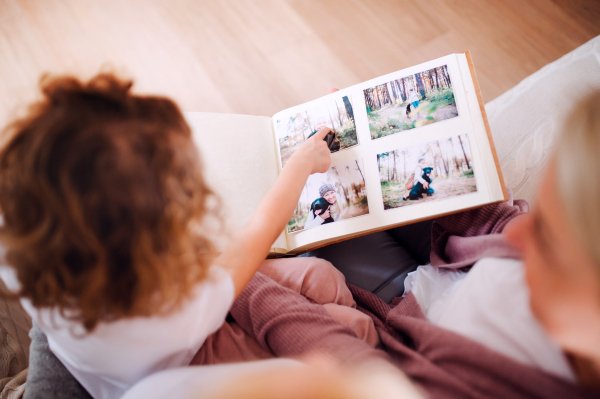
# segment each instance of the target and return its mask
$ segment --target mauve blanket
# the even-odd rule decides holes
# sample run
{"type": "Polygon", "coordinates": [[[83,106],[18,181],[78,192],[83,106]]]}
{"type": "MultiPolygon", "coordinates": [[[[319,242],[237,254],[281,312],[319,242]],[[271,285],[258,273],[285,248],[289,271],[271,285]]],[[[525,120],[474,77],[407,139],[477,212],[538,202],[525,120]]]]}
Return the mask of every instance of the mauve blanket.
{"type": "MultiPolygon", "coordinates": [[[[381,346],[375,349],[355,337],[352,331],[332,318],[321,305],[313,304],[297,293],[279,285],[258,272],[235,302],[230,313],[245,332],[255,338],[262,347],[280,357],[298,357],[314,351],[329,354],[344,363],[364,363],[371,360],[387,359],[396,365],[433,398],[592,398],[598,395],[556,376],[550,375],[533,367],[522,364],[469,339],[436,326],[426,320],[413,295],[396,299],[390,306],[373,294],[354,286],[349,286],[360,310],[372,317],[381,339],[381,346]]],[[[517,255],[500,234],[506,225],[517,216],[528,211],[527,202],[511,200],[507,202],[441,218],[433,225],[431,262],[434,266],[458,268],[470,266],[483,257],[513,257],[517,255]]]]}

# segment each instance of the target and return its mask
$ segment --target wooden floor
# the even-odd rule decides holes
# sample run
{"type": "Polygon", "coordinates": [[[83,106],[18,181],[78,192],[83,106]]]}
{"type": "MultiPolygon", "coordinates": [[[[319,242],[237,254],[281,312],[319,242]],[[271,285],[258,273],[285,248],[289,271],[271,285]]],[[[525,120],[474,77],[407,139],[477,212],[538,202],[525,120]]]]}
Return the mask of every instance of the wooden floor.
{"type": "Polygon", "coordinates": [[[166,94],[176,99],[184,110],[240,113],[270,116],[280,110],[328,93],[331,87],[343,88],[380,75],[451,53],[471,50],[485,102],[493,99],[533,72],[600,34],[600,1],[593,0],[224,0],[0,0],[0,121],[2,125],[24,110],[24,106],[36,96],[37,82],[42,73],[73,73],[86,78],[103,69],[111,69],[136,80],[137,91],[166,94]]]}

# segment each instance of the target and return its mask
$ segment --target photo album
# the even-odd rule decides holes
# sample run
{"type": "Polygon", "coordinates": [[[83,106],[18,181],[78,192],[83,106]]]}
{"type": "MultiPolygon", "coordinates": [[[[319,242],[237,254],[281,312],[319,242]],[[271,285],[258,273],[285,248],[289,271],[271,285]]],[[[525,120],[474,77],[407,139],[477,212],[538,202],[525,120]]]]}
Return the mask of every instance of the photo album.
{"type": "Polygon", "coordinates": [[[324,126],[332,129],[325,139],[331,152],[331,167],[326,172],[309,175],[292,217],[271,250],[272,255],[296,255],[322,246],[373,232],[503,201],[508,199],[470,54],[466,53],[450,55],[373,79],[279,112],[272,117],[189,112],[185,114],[203,158],[206,180],[221,199],[226,229],[234,231],[242,226],[277,179],[279,172],[301,144],[324,126]]]}

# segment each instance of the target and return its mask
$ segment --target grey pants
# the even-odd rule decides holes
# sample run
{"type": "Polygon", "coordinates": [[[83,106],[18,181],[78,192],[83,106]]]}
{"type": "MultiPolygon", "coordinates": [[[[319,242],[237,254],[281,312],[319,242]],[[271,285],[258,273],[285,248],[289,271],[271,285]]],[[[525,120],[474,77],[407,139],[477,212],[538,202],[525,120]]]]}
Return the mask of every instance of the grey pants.
{"type": "Polygon", "coordinates": [[[372,292],[388,303],[394,298],[403,294],[404,290],[404,280],[407,274],[415,270],[418,266],[428,263],[431,249],[431,228],[433,221],[430,220],[367,235],[314,250],[299,256],[315,256],[329,261],[344,274],[347,282],[372,292]]]}

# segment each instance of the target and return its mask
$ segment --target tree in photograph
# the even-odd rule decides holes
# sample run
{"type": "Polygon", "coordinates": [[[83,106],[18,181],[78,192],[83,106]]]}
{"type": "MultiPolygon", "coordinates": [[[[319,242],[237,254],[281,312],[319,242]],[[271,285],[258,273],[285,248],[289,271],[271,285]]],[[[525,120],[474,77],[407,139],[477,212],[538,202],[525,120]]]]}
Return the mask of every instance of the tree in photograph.
{"type": "Polygon", "coordinates": [[[439,80],[436,69],[434,67],[431,71],[435,82],[436,89],[439,89],[439,80]]]}
{"type": "Polygon", "coordinates": [[[417,83],[416,79],[414,75],[412,75],[411,78],[411,84],[414,91],[419,92],[418,84],[417,83]]]}
{"type": "Polygon", "coordinates": [[[450,147],[452,150],[453,155],[453,159],[455,166],[456,171],[459,172],[460,172],[460,167],[458,162],[458,158],[456,154],[456,151],[452,137],[451,136],[448,140],[449,144],[450,142],[450,147]]]}
{"type": "Polygon", "coordinates": [[[337,119],[339,123],[340,128],[342,126],[344,121],[343,118],[342,113],[340,113],[340,108],[338,105],[337,100],[334,100],[335,108],[337,116],[337,119]]]}
{"type": "Polygon", "coordinates": [[[405,102],[408,98],[408,90],[406,86],[405,78],[399,79],[402,86],[402,93],[403,91],[404,95],[405,102]]]}
{"type": "Polygon", "coordinates": [[[305,132],[305,139],[307,139],[307,138],[314,130],[312,125],[307,111],[305,111],[306,116],[307,128],[307,135],[305,132]]]}
{"type": "Polygon", "coordinates": [[[450,175],[449,174],[449,172],[448,167],[444,158],[444,156],[439,140],[436,143],[438,148],[444,169],[446,176],[450,175]]]}
{"type": "Polygon", "coordinates": [[[422,74],[422,78],[425,88],[426,93],[427,93],[431,92],[432,88],[430,73],[430,71],[424,71],[422,74]]]}
{"type": "Polygon", "coordinates": [[[393,104],[393,102],[390,95],[387,84],[383,84],[385,85],[382,85],[384,90],[386,100],[386,104],[389,103],[389,104],[393,104]]]}
{"type": "Polygon", "coordinates": [[[331,123],[331,129],[335,129],[335,125],[328,106],[326,105],[327,112],[331,123]]]}
{"type": "Polygon", "coordinates": [[[389,103],[389,95],[387,91],[387,88],[385,84],[381,84],[383,85],[378,85],[376,88],[376,92],[378,97],[379,103],[379,108],[381,108],[388,103],[389,103]]]}
{"type": "Polygon", "coordinates": [[[450,87],[450,83],[444,71],[444,69],[443,67],[439,67],[437,68],[436,68],[438,72],[438,76],[441,76],[442,80],[443,86],[447,88],[450,87]]]}
{"type": "Polygon", "coordinates": [[[359,172],[363,181],[363,185],[367,186],[365,181],[364,176],[360,168],[359,164],[357,160],[355,160],[356,165],[357,169],[359,172]]]}
{"type": "Polygon", "coordinates": [[[445,65],[442,67],[445,74],[445,76],[448,82],[448,87],[450,87],[451,83],[451,82],[448,70],[447,65],[445,65]]]}
{"type": "Polygon", "coordinates": [[[440,166],[439,168],[439,163],[434,153],[431,142],[430,141],[427,145],[427,149],[426,152],[430,154],[432,161],[433,159],[433,165],[435,171],[440,175],[441,175],[440,166]]]}
{"type": "Polygon", "coordinates": [[[378,109],[382,106],[379,94],[377,88],[374,88],[372,92],[373,93],[374,105],[374,109],[378,109]]]}
{"type": "Polygon", "coordinates": [[[354,118],[352,105],[349,100],[347,96],[345,96],[341,99],[343,100],[347,115],[352,121],[354,124],[354,118]]]}
{"type": "Polygon", "coordinates": [[[397,150],[396,150],[394,151],[393,152],[393,170],[392,177],[393,181],[398,181],[397,164],[396,160],[397,150]]]}
{"type": "Polygon", "coordinates": [[[383,155],[384,154],[378,154],[377,157],[378,169],[380,178],[380,182],[382,180],[381,178],[382,174],[381,163],[381,159],[383,155]]]}
{"type": "Polygon", "coordinates": [[[468,160],[464,147],[462,140],[459,134],[458,137],[463,153],[464,157],[464,159],[468,169],[470,169],[469,161],[468,160]]]}
{"type": "Polygon", "coordinates": [[[407,177],[406,170],[406,157],[408,152],[409,151],[405,148],[401,150],[401,152],[403,156],[403,177],[405,181],[407,177]]]}
{"type": "Polygon", "coordinates": [[[376,88],[371,92],[373,95],[374,105],[374,109],[379,109],[381,106],[380,97],[379,99],[378,93],[376,88]]]}
{"type": "Polygon", "coordinates": [[[388,161],[388,181],[393,180],[390,177],[390,154],[389,152],[385,155],[387,155],[388,161]]]}
{"type": "MultiPolygon", "coordinates": [[[[350,184],[350,188],[354,194],[354,195],[356,199],[359,197],[360,193],[359,186],[353,182],[350,184]]],[[[350,173],[351,173],[351,171],[349,165],[346,165],[345,169],[350,173]]]]}
{"type": "Polygon", "coordinates": [[[304,191],[306,199],[305,202],[306,203],[309,208],[311,203],[309,196],[309,192],[308,187],[309,183],[307,183],[307,184],[304,191]]]}
{"type": "Polygon", "coordinates": [[[347,189],[343,185],[338,172],[336,166],[334,166],[330,169],[334,171],[337,181],[335,185],[338,189],[340,189],[344,197],[344,201],[348,206],[349,202],[349,197],[347,189]]]}
{"type": "Polygon", "coordinates": [[[395,98],[395,103],[399,103],[403,102],[400,91],[396,85],[395,81],[392,81],[389,83],[392,88],[395,98]]]}
{"type": "Polygon", "coordinates": [[[420,93],[423,98],[425,97],[425,91],[422,80],[421,79],[421,73],[416,73],[418,74],[414,74],[418,88],[418,89],[420,93]]]}
{"type": "Polygon", "coordinates": [[[403,101],[403,102],[406,101],[407,97],[403,81],[403,79],[399,79],[401,80],[395,80],[395,82],[398,88],[403,101]]]}
{"type": "Polygon", "coordinates": [[[392,82],[387,82],[386,85],[388,89],[388,92],[390,92],[392,99],[392,104],[394,104],[396,102],[397,96],[393,86],[392,82]]]}
{"type": "Polygon", "coordinates": [[[362,92],[364,93],[365,102],[369,110],[373,110],[375,108],[374,99],[373,101],[372,90],[374,89],[368,88],[370,89],[366,89],[362,92]]]}

